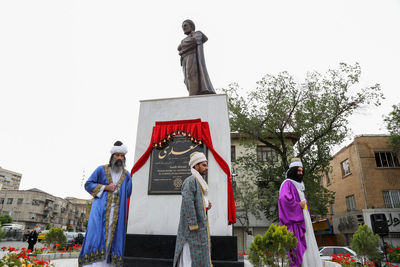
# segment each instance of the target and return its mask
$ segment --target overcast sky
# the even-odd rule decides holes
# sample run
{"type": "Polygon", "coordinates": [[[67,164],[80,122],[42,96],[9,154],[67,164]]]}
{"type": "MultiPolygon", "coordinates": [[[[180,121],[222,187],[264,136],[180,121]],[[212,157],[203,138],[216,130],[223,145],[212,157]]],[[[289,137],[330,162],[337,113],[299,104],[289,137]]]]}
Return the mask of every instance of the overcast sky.
{"type": "Polygon", "coordinates": [[[380,83],[386,98],[381,107],[364,109],[350,120],[354,134],[371,134],[386,133],[381,117],[390,111],[392,105],[400,102],[399,86],[400,68],[400,0],[266,1],[235,1],[231,0],[205,1],[115,1],[86,0],[10,1],[2,0],[0,6],[0,167],[23,174],[20,189],[38,188],[56,196],[90,198],[82,186],[83,174],[87,178],[96,167],[107,162],[110,156],[109,151],[114,141],[121,140],[128,146],[127,169],[132,169],[140,100],[183,96],[187,95],[176,47],[184,37],[181,27],[182,20],[189,18],[196,22],[196,28],[206,34],[210,40],[205,44],[205,55],[209,74],[215,88],[223,88],[234,81],[244,88],[253,88],[263,75],[288,71],[301,81],[308,71],[324,72],[330,68],[337,68],[340,61],[350,63],[359,62],[362,69],[361,86],[380,83]]]}

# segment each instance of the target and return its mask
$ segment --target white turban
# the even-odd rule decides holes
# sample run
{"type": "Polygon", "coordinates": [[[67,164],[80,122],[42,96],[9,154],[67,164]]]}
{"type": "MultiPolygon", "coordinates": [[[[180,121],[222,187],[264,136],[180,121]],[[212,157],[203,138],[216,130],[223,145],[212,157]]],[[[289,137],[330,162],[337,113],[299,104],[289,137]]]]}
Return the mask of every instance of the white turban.
{"type": "Polygon", "coordinates": [[[114,145],[111,149],[110,153],[113,154],[117,153],[121,153],[126,154],[128,152],[127,147],[123,144],[119,146],[114,145]]]}
{"type": "Polygon", "coordinates": [[[203,162],[208,160],[207,159],[203,152],[194,152],[190,155],[189,165],[192,169],[196,164],[203,162]]]}
{"type": "Polygon", "coordinates": [[[303,165],[300,159],[298,158],[293,158],[292,161],[289,166],[289,169],[293,167],[303,167],[303,165]]]}

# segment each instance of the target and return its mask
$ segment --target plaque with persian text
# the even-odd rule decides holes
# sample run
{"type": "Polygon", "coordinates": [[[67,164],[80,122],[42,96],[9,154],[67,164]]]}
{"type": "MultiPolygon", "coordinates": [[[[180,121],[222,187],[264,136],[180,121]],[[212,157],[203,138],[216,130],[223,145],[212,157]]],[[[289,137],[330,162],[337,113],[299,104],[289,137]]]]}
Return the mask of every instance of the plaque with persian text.
{"type": "MultiPolygon", "coordinates": [[[[190,168],[188,164],[189,162],[190,154],[194,152],[203,152],[207,157],[207,150],[205,145],[199,145],[195,144],[185,137],[181,136],[175,136],[174,139],[169,141],[167,145],[162,148],[154,148],[150,157],[150,169],[148,194],[180,194],[183,181],[191,174],[190,168]]],[[[204,178],[207,182],[207,177],[204,178]]]]}

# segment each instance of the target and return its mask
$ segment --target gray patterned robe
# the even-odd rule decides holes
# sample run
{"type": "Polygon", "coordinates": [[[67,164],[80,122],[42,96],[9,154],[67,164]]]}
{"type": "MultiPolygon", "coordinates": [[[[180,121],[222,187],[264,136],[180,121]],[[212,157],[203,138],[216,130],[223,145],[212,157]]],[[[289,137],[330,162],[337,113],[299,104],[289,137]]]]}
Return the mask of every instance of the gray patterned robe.
{"type": "Polygon", "coordinates": [[[205,206],[202,189],[196,178],[193,175],[184,180],[182,187],[182,200],[180,216],[180,221],[178,229],[173,267],[177,266],[181,252],[182,253],[183,246],[187,241],[189,244],[192,263],[192,267],[212,267],[210,247],[210,239],[207,215],[205,211],[205,206]],[[190,229],[195,229],[199,228],[195,231],[190,231],[190,229]]]}

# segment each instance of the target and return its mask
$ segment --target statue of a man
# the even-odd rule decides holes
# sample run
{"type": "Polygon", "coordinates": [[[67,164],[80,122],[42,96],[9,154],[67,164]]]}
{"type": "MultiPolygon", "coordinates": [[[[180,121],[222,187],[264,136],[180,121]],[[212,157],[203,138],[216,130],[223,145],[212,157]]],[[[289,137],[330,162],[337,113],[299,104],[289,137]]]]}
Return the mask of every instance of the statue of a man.
{"type": "Polygon", "coordinates": [[[215,91],[211,83],[207,70],[204,57],[203,44],[209,39],[200,31],[195,31],[195,25],[193,21],[189,20],[185,20],[182,24],[182,28],[187,37],[183,39],[178,47],[179,54],[181,57],[181,65],[183,69],[184,77],[184,81],[186,85],[190,95],[215,94],[215,91]]]}

